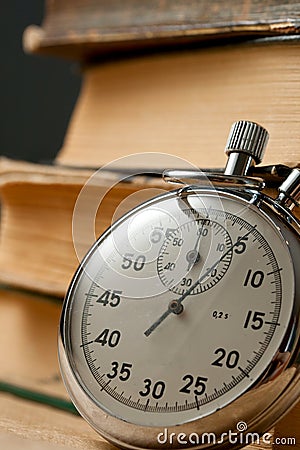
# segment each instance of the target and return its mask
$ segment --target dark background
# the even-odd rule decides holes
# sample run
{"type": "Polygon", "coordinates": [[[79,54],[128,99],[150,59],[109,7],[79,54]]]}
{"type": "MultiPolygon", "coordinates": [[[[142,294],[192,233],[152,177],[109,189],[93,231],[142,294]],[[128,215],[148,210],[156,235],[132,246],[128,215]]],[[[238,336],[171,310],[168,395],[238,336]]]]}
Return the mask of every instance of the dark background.
{"type": "Polygon", "coordinates": [[[69,118],[78,94],[81,80],[78,66],[74,63],[53,58],[41,57],[25,54],[22,48],[22,34],[27,26],[33,24],[41,24],[44,11],[44,0],[1,0],[0,17],[0,36],[1,48],[0,83],[0,155],[16,159],[45,162],[52,161],[61,146],[69,118]]]}

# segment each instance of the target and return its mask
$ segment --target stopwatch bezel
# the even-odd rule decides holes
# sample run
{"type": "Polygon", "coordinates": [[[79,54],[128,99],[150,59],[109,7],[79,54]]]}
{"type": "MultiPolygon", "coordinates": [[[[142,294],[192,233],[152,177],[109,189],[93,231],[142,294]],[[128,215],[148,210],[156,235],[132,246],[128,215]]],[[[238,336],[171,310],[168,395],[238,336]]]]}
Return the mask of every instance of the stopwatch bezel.
{"type": "MultiPolygon", "coordinates": [[[[91,248],[76,271],[65,298],[62,310],[59,332],[59,361],[64,382],[74,404],[81,414],[97,432],[116,445],[126,448],[135,449],[160,447],[157,441],[157,435],[161,432],[163,427],[143,426],[132,424],[109,414],[94,401],[92,396],[82,382],[72,362],[71,348],[69,340],[68,326],[70,320],[73,292],[86,264],[101,243],[124,221],[138,211],[158,202],[162,199],[199,194],[211,194],[216,192],[244,203],[260,212],[278,232],[282,238],[287,244],[293,265],[295,278],[295,287],[293,309],[288,329],[284,336],[278,349],[278,354],[283,348],[291,353],[288,363],[283,372],[272,380],[271,363],[266,369],[259,379],[244,393],[228,405],[211,415],[189,422],[167,428],[169,432],[193,433],[197,429],[207,433],[212,431],[219,435],[228,428],[228,418],[237,416],[235,411],[239,411],[239,417],[246,421],[248,425],[248,431],[262,432],[273,426],[280,418],[295,402],[299,396],[300,391],[299,380],[299,336],[300,328],[299,319],[300,297],[300,253],[296,251],[299,246],[299,223],[291,213],[272,199],[256,191],[219,188],[207,188],[195,186],[185,188],[165,193],[143,203],[123,216],[104,232],[91,248]],[[261,391],[275,394],[273,401],[257,409],[251,398],[251,393],[256,394],[261,391]],[[243,399],[248,396],[247,404],[253,406],[243,411],[243,399]],[[291,329],[295,330],[293,335],[291,329]]],[[[177,447],[173,443],[172,448],[182,448],[178,443],[177,447]]],[[[231,428],[237,422],[231,421],[231,428]]],[[[218,448],[223,448],[223,444],[218,444],[218,448]]],[[[205,448],[201,445],[194,448],[205,448]]],[[[184,447],[189,448],[185,443],[184,447]]]]}

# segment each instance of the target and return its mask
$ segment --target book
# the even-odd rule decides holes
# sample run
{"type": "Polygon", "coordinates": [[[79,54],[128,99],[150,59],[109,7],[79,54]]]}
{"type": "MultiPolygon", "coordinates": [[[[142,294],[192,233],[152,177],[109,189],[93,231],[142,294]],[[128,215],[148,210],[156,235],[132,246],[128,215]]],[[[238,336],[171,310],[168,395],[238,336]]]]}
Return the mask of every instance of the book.
{"type": "MultiPolygon", "coordinates": [[[[300,42],[298,38],[294,39],[252,41],[244,43],[149,55],[123,59],[86,66],[83,71],[83,86],[72,116],[62,148],[58,155],[57,162],[62,165],[98,167],[128,154],[145,152],[168,153],[181,157],[199,167],[224,167],[226,159],[223,151],[231,124],[240,119],[255,121],[267,128],[270,134],[270,139],[264,159],[264,164],[300,162],[300,152],[298,144],[298,134],[300,118],[299,84],[300,76],[298,65],[300,42]]],[[[164,163],[158,155],[156,166],[162,168],[164,163]]]]}
{"type": "MultiPolygon", "coordinates": [[[[88,450],[96,448],[104,450],[113,450],[114,447],[97,434],[78,414],[72,404],[60,378],[56,351],[57,334],[61,305],[57,299],[28,292],[0,287],[0,325],[1,329],[0,340],[0,447],[12,449],[44,449],[77,448],[88,450]]],[[[295,425],[299,419],[299,406],[292,410],[294,425],[286,421],[275,431],[275,436],[280,439],[284,437],[299,439],[299,434],[295,425]]],[[[258,389],[257,396],[257,402],[263,402],[263,391],[268,398],[275,395],[277,387],[266,385],[258,389]]],[[[246,450],[264,449],[273,448],[270,441],[250,444],[246,450]]],[[[278,384],[282,382],[279,375],[278,384]]],[[[292,373],[284,374],[289,377],[292,373]]]]}
{"type": "MultiPolygon", "coordinates": [[[[117,448],[106,441],[93,430],[81,417],[69,414],[66,412],[57,410],[48,406],[34,403],[23,400],[4,393],[0,393],[0,447],[11,450],[69,450],[73,449],[88,450],[114,450],[117,448]]],[[[281,444],[272,446],[272,444],[267,442],[262,442],[259,444],[253,443],[243,448],[246,450],[258,450],[279,449],[288,448],[281,444]]],[[[299,448],[299,446],[293,446],[293,448],[299,448]]]]}
{"type": "MultiPolygon", "coordinates": [[[[0,280],[6,283],[62,296],[79,261],[72,241],[72,214],[78,194],[91,172],[84,174],[83,167],[100,167],[116,159],[115,168],[120,163],[119,169],[150,168],[160,171],[168,167],[164,155],[169,154],[182,158],[201,168],[224,167],[226,159],[223,150],[231,123],[242,118],[259,122],[269,130],[271,139],[264,163],[299,163],[299,148],[297,144],[299,105],[297,95],[299,39],[253,40],[249,42],[164,52],[127,57],[85,65],[83,71],[84,80],[82,90],[71,120],[63,146],[56,160],[57,166],[52,168],[40,165],[20,169],[13,163],[0,165],[0,192],[3,212],[0,253],[0,280]],[[135,160],[123,156],[141,153],[142,157],[135,160]],[[149,151],[158,156],[149,161],[149,151]]],[[[143,190],[143,183],[132,188],[127,184],[116,188],[113,202],[106,202],[112,208],[102,214],[94,239],[111,223],[114,207],[134,190],[143,190]]],[[[45,34],[54,32],[54,22],[67,15],[69,10],[65,3],[49,2],[47,12],[49,16],[43,25],[45,34]]],[[[118,20],[124,17],[124,11],[133,5],[129,0],[115,13],[118,20]]],[[[80,6],[90,13],[95,6],[88,2],[80,6]]],[[[214,34],[213,16],[208,8],[209,23],[214,34]]],[[[172,167],[185,167],[182,160],[172,167]]],[[[66,44],[61,34],[57,42],[66,44]]],[[[142,8],[150,8],[146,1],[142,8]]],[[[281,8],[276,11],[283,17],[281,8]]],[[[133,19],[128,15],[128,24],[133,19]]],[[[224,10],[218,5],[220,14],[224,10]]]]}
{"type": "MultiPolygon", "coordinates": [[[[74,273],[80,261],[96,239],[113,221],[138,204],[162,192],[162,181],[142,176],[130,181],[117,183],[120,173],[102,172],[95,184],[86,189],[87,197],[86,209],[80,211],[77,217],[77,227],[76,244],[72,234],[73,213],[76,202],[81,190],[94,171],[74,169],[12,161],[4,159],[0,161],[0,193],[1,199],[0,282],[10,285],[63,297],[74,273]],[[95,218],[89,208],[89,204],[96,205],[95,218]],[[105,193],[104,199],[100,200],[105,193]]],[[[167,184],[163,189],[168,189],[167,184]]]]}
{"type": "Polygon", "coordinates": [[[107,0],[98,1],[92,0],[72,0],[72,7],[67,0],[47,0],[46,5],[46,13],[41,27],[31,26],[25,32],[25,47],[28,51],[40,54],[51,55],[83,61],[89,61],[112,54],[164,48],[181,48],[188,45],[198,45],[203,42],[248,37],[280,36],[299,33],[300,4],[295,0],[258,2],[253,0],[230,0],[225,3],[221,0],[169,0],[160,1],[156,0],[125,0],[117,3],[107,0]]]}
{"type": "MultiPolygon", "coordinates": [[[[82,170],[87,167],[99,168],[115,159],[114,166],[120,170],[151,169],[159,171],[167,167],[166,153],[182,159],[175,160],[173,166],[184,167],[184,159],[201,168],[224,167],[226,159],[223,150],[231,123],[242,118],[259,122],[269,130],[271,136],[263,164],[286,163],[300,164],[300,152],[298,144],[298,133],[300,118],[300,103],[297,99],[299,78],[298,63],[299,39],[277,41],[260,41],[181,52],[135,57],[89,66],[85,69],[84,84],[67,132],[64,144],[54,166],[30,165],[3,160],[0,166],[0,194],[2,201],[2,217],[0,253],[0,281],[10,284],[63,296],[79,261],[92,244],[92,238],[81,243],[85,249],[78,258],[73,244],[72,229],[72,216],[77,196],[93,170],[82,170]],[[143,153],[136,161],[127,155],[143,153]]],[[[111,224],[115,209],[121,201],[124,213],[137,203],[137,199],[124,207],[123,199],[137,191],[144,191],[147,199],[156,193],[145,190],[150,180],[120,184],[109,194],[96,223],[96,231],[93,235],[94,240],[111,224]]],[[[117,171],[101,178],[103,190],[119,176],[117,171]]]]}
{"type": "Polygon", "coordinates": [[[49,404],[59,408],[74,411],[60,376],[57,357],[57,331],[62,303],[53,298],[1,287],[0,292],[0,390],[16,394],[25,398],[49,404]]]}
{"type": "MultiPolygon", "coordinates": [[[[2,205],[0,259],[0,282],[57,296],[58,301],[33,294],[4,289],[0,292],[1,326],[4,331],[0,345],[2,357],[0,380],[0,411],[0,441],[5,448],[60,448],[113,448],[86,426],[81,418],[35,402],[41,402],[71,411],[69,400],[60,380],[54,351],[60,301],[79,261],[72,234],[73,212],[78,196],[93,172],[90,167],[96,168],[130,153],[156,152],[157,157],[154,165],[145,157],[135,166],[161,170],[165,165],[162,153],[169,153],[182,157],[201,167],[224,167],[225,158],[222,152],[231,122],[243,118],[260,122],[270,130],[272,151],[267,154],[266,163],[299,163],[299,151],[297,146],[299,103],[297,99],[299,42],[297,38],[239,43],[239,37],[273,36],[298,33],[299,5],[295,2],[286,2],[283,6],[273,0],[263,7],[256,2],[232,2],[224,8],[221,1],[155,2],[126,1],[116,9],[113,3],[75,0],[73,13],[68,2],[47,1],[48,16],[41,27],[30,27],[25,34],[25,47],[31,52],[60,55],[84,62],[84,85],[62,149],[54,166],[34,165],[4,160],[0,161],[0,192],[2,205]],[[224,37],[235,39],[236,44],[199,48],[202,39],[219,39],[224,37]],[[12,393],[33,401],[14,398],[12,393]],[[153,49],[160,49],[160,53],[150,54],[153,49]],[[117,54],[119,59],[108,60],[117,54]]],[[[161,189],[161,183],[148,177],[123,181],[110,188],[120,179],[117,172],[102,173],[99,192],[109,190],[103,209],[95,216],[92,236],[83,234],[78,243],[81,255],[115,218],[161,189]]],[[[82,230],[86,228],[86,215],[81,214],[82,230]]],[[[90,201],[99,196],[98,188],[91,193],[90,201]]],[[[132,168],[131,162],[129,167],[119,166],[120,173],[132,168]]]]}

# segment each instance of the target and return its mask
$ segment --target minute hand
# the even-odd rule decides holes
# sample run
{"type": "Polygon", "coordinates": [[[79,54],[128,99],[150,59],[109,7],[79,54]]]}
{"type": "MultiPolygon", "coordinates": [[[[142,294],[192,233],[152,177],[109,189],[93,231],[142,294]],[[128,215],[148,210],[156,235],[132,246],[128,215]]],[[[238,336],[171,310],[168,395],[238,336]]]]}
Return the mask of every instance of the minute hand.
{"type": "MultiPolygon", "coordinates": [[[[189,296],[196,286],[202,282],[214,269],[227,255],[229,253],[243,240],[250,234],[252,233],[255,228],[255,226],[244,235],[238,238],[238,239],[215,263],[211,265],[199,279],[176,300],[177,306],[181,305],[187,296],[189,296]]],[[[174,311],[170,308],[168,308],[145,332],[143,333],[148,337],[170,314],[174,311]]]]}

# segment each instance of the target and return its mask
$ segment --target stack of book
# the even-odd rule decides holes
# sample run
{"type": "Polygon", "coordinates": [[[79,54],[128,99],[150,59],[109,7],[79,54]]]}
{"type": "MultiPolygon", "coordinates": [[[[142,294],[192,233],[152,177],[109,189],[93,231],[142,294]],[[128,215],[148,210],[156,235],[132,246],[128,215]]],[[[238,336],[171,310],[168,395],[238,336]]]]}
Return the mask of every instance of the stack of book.
{"type": "MultiPolygon", "coordinates": [[[[201,168],[223,167],[226,159],[222,152],[231,123],[242,118],[259,122],[269,130],[271,139],[264,164],[299,163],[300,95],[299,41],[296,35],[300,16],[299,3],[270,1],[264,7],[253,1],[229,2],[224,10],[223,2],[196,1],[158,2],[127,0],[120,3],[117,11],[106,1],[99,2],[75,0],[70,10],[69,1],[47,1],[46,17],[41,28],[33,26],[26,30],[24,38],[25,48],[32,53],[51,54],[74,59],[82,65],[84,82],[68,128],[63,147],[53,165],[34,164],[0,159],[1,226],[0,231],[0,297],[1,345],[0,384],[1,394],[0,441],[24,448],[26,440],[44,442],[46,447],[93,449],[97,436],[77,417],[66,416],[66,412],[50,409],[43,405],[34,405],[9,395],[9,393],[74,412],[60,378],[56,355],[56,336],[62,299],[79,261],[72,233],[73,212],[79,193],[96,169],[130,154],[146,153],[128,168],[124,159],[114,165],[120,171],[102,170],[96,188],[91,191],[91,202],[104,192],[108,192],[95,217],[94,237],[98,236],[114,221],[116,208],[119,215],[153,194],[156,190],[167,189],[158,178],[125,176],[127,172],[140,174],[145,167],[156,173],[165,168],[163,154],[171,154],[201,168]],[[149,152],[158,154],[150,160],[149,152]]],[[[83,233],[79,248],[87,250],[93,241],[83,233]]],[[[83,215],[79,218],[84,232],[85,219],[83,215]]],[[[98,438],[103,448],[109,448],[108,444],[98,438]]]]}

